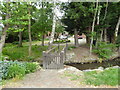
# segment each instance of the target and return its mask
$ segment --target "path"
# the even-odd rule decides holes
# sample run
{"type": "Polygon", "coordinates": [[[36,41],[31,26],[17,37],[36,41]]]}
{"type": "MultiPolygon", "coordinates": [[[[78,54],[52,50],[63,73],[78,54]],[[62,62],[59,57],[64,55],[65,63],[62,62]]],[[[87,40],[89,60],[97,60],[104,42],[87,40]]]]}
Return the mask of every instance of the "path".
{"type": "MultiPolygon", "coordinates": [[[[116,86],[105,86],[107,85],[98,86],[88,85],[82,84],[83,79],[78,81],[73,81],[69,80],[69,77],[66,77],[62,75],[64,74],[60,72],[63,70],[41,70],[37,71],[37,72],[26,75],[23,80],[8,82],[5,86],[4,84],[3,88],[119,88],[116,86]]],[[[73,72],[72,70],[71,74],[73,72]]]]}
{"type": "Polygon", "coordinates": [[[81,45],[77,48],[73,48],[75,49],[69,50],[68,49],[67,53],[69,59],[70,57],[71,54],[71,59],[70,60],[73,62],[84,62],[82,63],[87,62],[93,62],[98,59],[98,56],[93,53],[91,54],[93,55],[89,55],[89,47],[86,45],[81,45]]]}
{"type": "Polygon", "coordinates": [[[3,87],[12,88],[16,88],[14,87],[19,88],[63,88],[61,87],[67,88],[71,88],[80,87],[76,84],[75,83],[75,82],[70,81],[66,78],[65,77],[61,77],[60,72],[59,74],[57,70],[40,70],[42,71],[38,71],[34,73],[26,75],[24,79],[13,83],[14,82],[8,83],[3,87]]]}

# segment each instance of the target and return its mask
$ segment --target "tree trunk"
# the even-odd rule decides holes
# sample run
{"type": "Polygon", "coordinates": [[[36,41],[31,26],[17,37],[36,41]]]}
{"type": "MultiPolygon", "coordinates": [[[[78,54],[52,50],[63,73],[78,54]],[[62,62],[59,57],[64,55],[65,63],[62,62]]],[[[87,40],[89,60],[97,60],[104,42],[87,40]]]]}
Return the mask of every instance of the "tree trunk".
{"type": "Polygon", "coordinates": [[[120,15],[115,29],[115,43],[116,41],[118,36],[118,32],[120,24],[120,15]]]}
{"type": "Polygon", "coordinates": [[[28,8],[29,17],[28,22],[29,22],[28,26],[28,30],[29,40],[29,51],[28,49],[29,53],[29,55],[30,57],[32,52],[31,51],[32,45],[31,32],[31,17],[30,19],[31,15],[30,12],[30,8],[28,8]]]}
{"type": "Polygon", "coordinates": [[[2,53],[2,50],[5,43],[6,33],[7,28],[8,30],[8,26],[7,24],[3,30],[1,37],[0,44],[0,53],[2,53]]]}
{"type": "Polygon", "coordinates": [[[74,39],[75,41],[74,42],[76,47],[79,47],[78,38],[78,34],[77,29],[74,29],[74,39]]]}
{"type": "MultiPolygon", "coordinates": [[[[97,25],[101,24],[100,23],[100,19],[99,21],[100,17],[100,13],[101,9],[99,4],[99,7],[97,17],[97,25]]],[[[96,36],[96,49],[98,47],[98,43],[100,38],[99,36],[100,35],[96,36]]]]}
{"type": "MultiPolygon", "coordinates": [[[[3,26],[5,26],[2,32],[1,38],[0,41],[0,59],[2,58],[1,55],[2,57],[2,52],[4,44],[5,44],[6,34],[7,34],[6,31],[8,30],[9,26],[8,22],[6,25],[3,26]]],[[[9,19],[8,6],[9,5],[7,0],[7,10],[5,20],[8,20],[9,19]]]]}
{"type": "MultiPolygon", "coordinates": [[[[98,0],[97,0],[96,5],[96,9],[94,15],[92,26],[92,34],[94,31],[94,29],[96,17],[98,5],[98,0]]],[[[92,50],[93,41],[94,37],[92,35],[90,45],[90,56],[92,52],[92,50]]]]}
{"type": "Polygon", "coordinates": [[[105,29],[104,32],[104,42],[107,42],[107,29],[105,29]]]}
{"type": "Polygon", "coordinates": [[[44,33],[42,36],[42,46],[44,46],[44,33]]]}
{"type": "MultiPolygon", "coordinates": [[[[103,22],[104,22],[107,14],[108,4],[108,0],[107,0],[106,4],[105,15],[104,14],[103,22]]],[[[100,42],[103,41],[103,29],[101,32],[100,38],[100,42]]],[[[105,32],[107,32],[106,29],[105,32]]]]}
{"type": "Polygon", "coordinates": [[[91,30],[91,26],[89,26],[87,35],[86,38],[87,44],[90,44],[90,36],[88,34],[89,34],[91,30]]]}
{"type": "Polygon", "coordinates": [[[56,17],[55,13],[57,12],[55,12],[56,4],[54,0],[54,4],[53,15],[53,19],[52,30],[50,40],[50,44],[52,44],[54,40],[55,31],[56,23],[56,17]]]}
{"type": "Polygon", "coordinates": [[[99,25],[99,24],[100,12],[101,10],[99,5],[99,7],[97,17],[97,25],[99,25]]]}
{"type": "Polygon", "coordinates": [[[103,31],[102,29],[100,36],[100,42],[104,41],[103,40],[103,31]]]}
{"type": "Polygon", "coordinates": [[[19,35],[19,45],[17,46],[22,47],[22,32],[20,30],[19,35]]]}

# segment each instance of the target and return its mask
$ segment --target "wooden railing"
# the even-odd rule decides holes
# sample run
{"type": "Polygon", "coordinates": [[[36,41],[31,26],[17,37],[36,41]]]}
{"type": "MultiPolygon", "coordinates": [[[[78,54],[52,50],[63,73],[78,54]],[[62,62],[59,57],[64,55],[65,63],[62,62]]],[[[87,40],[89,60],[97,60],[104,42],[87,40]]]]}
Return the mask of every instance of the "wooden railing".
{"type": "Polygon", "coordinates": [[[67,44],[61,49],[63,50],[60,50],[60,46],[59,45],[52,48],[46,51],[43,51],[43,68],[46,69],[60,69],[64,68],[64,63],[66,60],[66,56],[67,44]]]}

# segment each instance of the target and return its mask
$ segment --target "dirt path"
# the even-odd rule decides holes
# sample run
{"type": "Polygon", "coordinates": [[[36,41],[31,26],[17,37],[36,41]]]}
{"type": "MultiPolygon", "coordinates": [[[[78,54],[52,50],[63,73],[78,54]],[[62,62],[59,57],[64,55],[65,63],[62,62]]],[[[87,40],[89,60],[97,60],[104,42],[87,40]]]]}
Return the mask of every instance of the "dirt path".
{"type": "MultiPolygon", "coordinates": [[[[98,56],[92,53],[92,55],[89,55],[89,47],[85,45],[81,45],[77,48],[73,48],[75,49],[69,50],[67,51],[68,55],[73,54],[71,55],[73,55],[71,59],[72,62],[92,62],[98,59],[98,56]]],[[[68,56],[68,57],[69,57],[69,56],[68,56]]]]}
{"type": "Polygon", "coordinates": [[[57,70],[41,70],[37,71],[37,72],[26,75],[23,80],[15,81],[7,82],[6,85],[5,85],[1,88],[102,88],[100,87],[105,88],[119,88],[116,86],[108,86],[104,85],[100,86],[95,86],[83,84],[82,83],[83,80],[75,81],[73,81],[69,80],[69,77],[66,77],[62,75],[64,74],[57,70]]]}
{"type": "Polygon", "coordinates": [[[16,82],[12,82],[8,83],[4,86],[2,87],[5,88],[3,87],[7,88],[5,87],[10,88],[63,88],[61,87],[68,88],[72,88],[79,87],[79,85],[78,85],[74,82],[71,81],[66,78],[61,76],[59,72],[56,70],[42,70],[38,71],[34,73],[26,75],[24,79],[16,82]]]}

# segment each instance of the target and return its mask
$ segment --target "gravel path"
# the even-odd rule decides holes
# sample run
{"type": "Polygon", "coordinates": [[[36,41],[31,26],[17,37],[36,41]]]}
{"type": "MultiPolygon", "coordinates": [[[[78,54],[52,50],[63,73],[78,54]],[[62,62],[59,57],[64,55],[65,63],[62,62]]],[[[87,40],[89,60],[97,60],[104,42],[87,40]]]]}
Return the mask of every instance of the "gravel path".
{"type": "Polygon", "coordinates": [[[5,83],[7,84],[2,87],[3,88],[119,88],[116,86],[108,86],[104,85],[100,86],[95,86],[82,84],[82,80],[77,81],[73,81],[69,80],[69,77],[66,77],[62,75],[64,74],[60,72],[62,71],[54,70],[41,70],[34,73],[28,74],[24,77],[24,79],[22,80],[9,82],[5,83]]]}
{"type": "Polygon", "coordinates": [[[61,77],[60,72],[59,74],[57,70],[41,70],[39,71],[38,71],[34,73],[26,75],[24,79],[16,82],[12,82],[8,83],[4,86],[2,87],[5,88],[63,88],[61,87],[66,88],[73,88],[77,87],[76,88],[80,86],[74,83],[76,82],[73,82],[69,80],[65,77],[61,77]]]}

